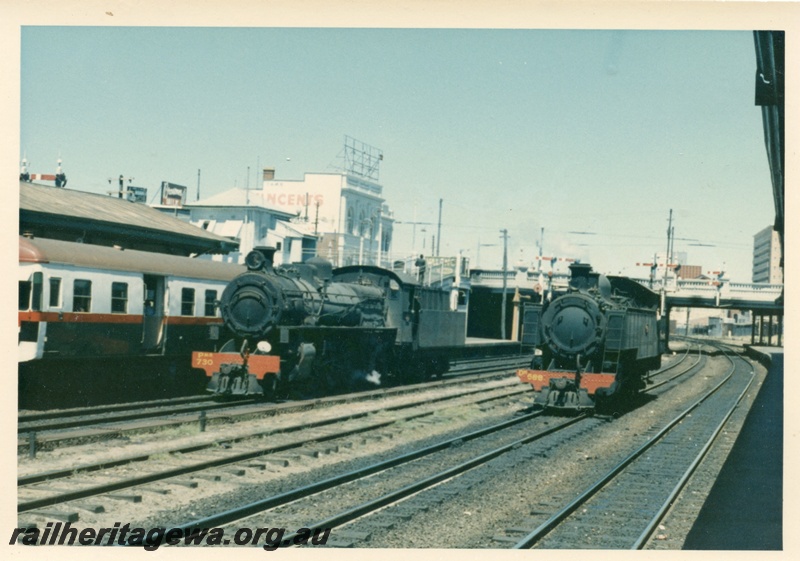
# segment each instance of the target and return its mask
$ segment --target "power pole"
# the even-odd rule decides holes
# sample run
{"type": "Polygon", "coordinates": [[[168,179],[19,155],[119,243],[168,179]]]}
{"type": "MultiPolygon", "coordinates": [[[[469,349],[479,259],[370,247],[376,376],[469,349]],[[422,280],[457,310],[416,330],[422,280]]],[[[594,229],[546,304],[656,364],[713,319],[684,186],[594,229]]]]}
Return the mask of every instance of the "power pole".
{"type": "Polygon", "coordinates": [[[507,248],[508,230],[504,229],[500,231],[503,235],[503,272],[502,287],[501,322],[501,339],[506,340],[506,317],[507,279],[506,275],[507,265],[507,248]]]}
{"type": "Polygon", "coordinates": [[[439,250],[440,250],[441,231],[442,213],[442,209],[443,199],[440,198],[439,203],[439,211],[438,226],[436,240],[437,240],[436,247],[436,256],[438,257],[440,254],[439,250]]]}
{"type": "Polygon", "coordinates": [[[200,179],[201,171],[202,170],[198,169],[197,180],[197,189],[196,200],[199,200],[200,194],[200,179]]]}
{"type": "MultiPolygon", "coordinates": [[[[667,231],[667,249],[665,257],[665,268],[661,290],[661,311],[662,315],[666,313],[666,288],[669,256],[671,243],[672,219],[672,209],[670,209],[668,226],[667,231]]],[[[668,324],[665,329],[666,330],[670,329],[669,328],[668,324]]]]}
{"type": "Polygon", "coordinates": [[[537,272],[541,274],[542,257],[543,247],[543,243],[544,227],[542,227],[541,230],[540,240],[539,247],[539,256],[537,272]]]}

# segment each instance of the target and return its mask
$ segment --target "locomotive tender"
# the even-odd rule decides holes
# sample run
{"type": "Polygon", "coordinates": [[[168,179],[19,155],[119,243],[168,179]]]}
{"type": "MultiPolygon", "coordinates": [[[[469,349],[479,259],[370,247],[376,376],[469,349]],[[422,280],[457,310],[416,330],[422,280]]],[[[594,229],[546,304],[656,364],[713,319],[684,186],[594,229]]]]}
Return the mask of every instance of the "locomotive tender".
{"type": "Polygon", "coordinates": [[[609,400],[629,398],[644,387],[647,372],[660,367],[661,353],[657,312],[659,300],[658,295],[626,277],[606,276],[592,271],[590,265],[577,263],[570,266],[571,278],[567,291],[548,301],[536,304],[526,304],[523,319],[522,345],[533,345],[537,349],[530,368],[517,371],[520,380],[531,384],[537,393],[534,404],[552,410],[589,410],[602,405],[609,400]]]}
{"type": "Polygon", "coordinates": [[[411,277],[378,267],[356,265],[336,269],[324,258],[312,258],[303,263],[273,267],[273,248],[257,248],[246,256],[247,271],[231,281],[222,294],[219,307],[226,326],[234,336],[219,353],[195,352],[192,366],[204,369],[210,378],[208,390],[221,395],[272,394],[278,389],[318,394],[380,383],[384,376],[403,382],[420,380],[447,372],[450,352],[466,343],[466,312],[451,310],[451,292],[422,286],[411,277]]]}

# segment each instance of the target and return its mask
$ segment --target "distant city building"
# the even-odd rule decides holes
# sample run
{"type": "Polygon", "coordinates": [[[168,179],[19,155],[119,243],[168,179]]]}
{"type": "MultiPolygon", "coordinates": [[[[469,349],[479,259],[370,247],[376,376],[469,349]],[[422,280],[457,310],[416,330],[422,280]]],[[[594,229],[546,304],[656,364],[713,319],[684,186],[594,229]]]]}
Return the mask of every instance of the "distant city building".
{"type": "Polygon", "coordinates": [[[683,265],[682,264],[677,276],[681,279],[696,279],[702,277],[702,267],[698,265],[683,265]]]}
{"type": "Polygon", "coordinates": [[[699,265],[688,265],[688,256],[686,252],[673,252],[672,259],[668,261],[666,252],[657,252],[654,256],[657,265],[655,269],[650,268],[656,278],[662,278],[664,274],[664,266],[669,261],[671,266],[668,275],[669,278],[675,278],[673,272],[677,270],[677,278],[686,280],[691,279],[702,278],[702,267],[699,265]]]}
{"type": "Polygon", "coordinates": [[[160,205],[159,210],[180,217],[205,230],[238,241],[240,250],[223,258],[239,262],[255,246],[272,246],[278,249],[275,256],[276,264],[304,261],[318,254],[338,266],[365,264],[391,267],[391,248],[394,218],[382,195],[382,186],[373,180],[347,173],[305,173],[303,180],[276,180],[274,168],[264,168],[261,188],[253,189],[234,188],[202,200],[177,206],[160,205]]]}
{"type": "Polygon", "coordinates": [[[752,281],[760,283],[779,284],[783,284],[783,273],[780,265],[781,261],[780,237],[771,225],[758,232],[754,237],[753,268],[752,281]]]}

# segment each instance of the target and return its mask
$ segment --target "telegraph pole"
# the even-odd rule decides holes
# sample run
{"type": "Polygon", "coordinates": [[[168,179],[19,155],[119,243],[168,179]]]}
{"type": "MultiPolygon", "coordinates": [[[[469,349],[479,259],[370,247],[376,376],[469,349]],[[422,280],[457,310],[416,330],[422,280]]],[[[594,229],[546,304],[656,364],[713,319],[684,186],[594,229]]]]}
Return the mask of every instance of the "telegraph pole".
{"type": "MultiPolygon", "coordinates": [[[[662,301],[661,304],[661,310],[662,316],[666,311],[666,294],[667,274],[669,266],[669,259],[671,242],[672,222],[672,209],[670,209],[668,226],[667,231],[667,249],[665,257],[665,268],[661,290],[662,301]]],[[[665,329],[669,329],[668,323],[665,329]]]]}
{"type": "Polygon", "coordinates": [[[436,240],[437,240],[436,247],[436,256],[438,257],[440,254],[439,250],[440,248],[441,231],[442,213],[442,209],[443,199],[440,198],[439,203],[439,211],[438,226],[436,240]]]}
{"type": "Polygon", "coordinates": [[[502,293],[501,316],[501,339],[506,340],[506,303],[507,279],[506,275],[507,265],[507,248],[508,230],[504,229],[500,231],[503,235],[503,266],[502,293]]]}
{"type": "Polygon", "coordinates": [[[541,227],[541,231],[539,247],[539,253],[538,268],[537,272],[541,274],[542,257],[543,247],[543,243],[544,227],[541,227]]]}

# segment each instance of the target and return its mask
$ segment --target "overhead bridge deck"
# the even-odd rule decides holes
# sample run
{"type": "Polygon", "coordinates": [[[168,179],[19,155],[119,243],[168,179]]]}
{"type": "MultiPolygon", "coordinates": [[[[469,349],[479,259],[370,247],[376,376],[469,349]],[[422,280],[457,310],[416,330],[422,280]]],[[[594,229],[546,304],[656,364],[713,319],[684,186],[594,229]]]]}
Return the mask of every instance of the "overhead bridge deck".
{"type": "MultiPolygon", "coordinates": [[[[699,279],[668,279],[666,283],[665,298],[667,307],[695,307],[745,309],[779,312],[783,310],[782,298],[783,284],[744,283],[725,280],[699,279]]],[[[554,291],[566,289],[570,276],[566,274],[555,274],[551,279],[534,271],[526,271],[508,270],[505,274],[508,293],[513,293],[517,288],[522,292],[536,292],[547,291],[551,286],[554,291]]],[[[472,270],[470,279],[472,288],[485,287],[497,292],[502,291],[503,281],[503,271],[487,270],[472,270]]],[[[664,285],[662,278],[651,282],[647,279],[631,279],[660,294],[664,285]]]]}

